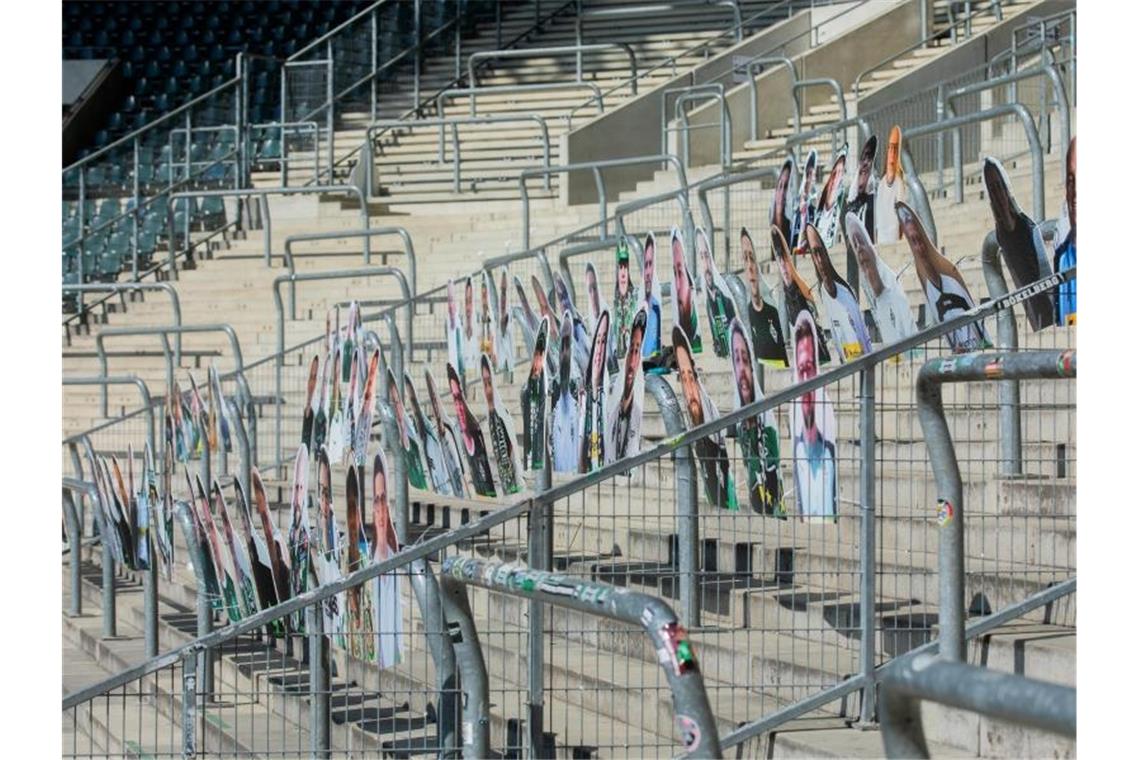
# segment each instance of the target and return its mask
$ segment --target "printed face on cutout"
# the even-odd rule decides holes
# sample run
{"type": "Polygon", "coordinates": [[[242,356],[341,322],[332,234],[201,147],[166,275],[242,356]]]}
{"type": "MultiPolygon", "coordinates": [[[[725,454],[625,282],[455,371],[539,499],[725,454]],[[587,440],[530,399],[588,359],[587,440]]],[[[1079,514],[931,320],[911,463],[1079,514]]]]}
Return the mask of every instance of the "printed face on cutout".
{"type": "Polygon", "coordinates": [[[826,259],[827,253],[818,232],[813,225],[807,225],[805,229],[805,235],[810,254],[818,277],[827,290],[831,292],[834,287],[830,272],[830,268],[826,259]]]}
{"type": "Polygon", "coordinates": [[[916,217],[906,207],[898,206],[897,210],[901,228],[904,236],[907,240],[912,252],[916,252],[925,251],[926,243],[924,234],[920,228],[916,217]]]}
{"type": "Polygon", "coordinates": [[[624,261],[618,264],[617,273],[619,292],[623,295],[628,294],[630,282],[629,279],[629,266],[628,261],[624,261]]]}
{"type": "MultiPolygon", "coordinates": [[[[797,383],[816,377],[816,370],[815,343],[810,327],[806,327],[802,321],[797,331],[796,351],[797,383]]],[[[814,391],[809,391],[801,396],[800,400],[805,428],[814,428],[814,391]]]]}
{"type": "MultiPolygon", "coordinates": [[[[880,279],[874,251],[870,240],[861,225],[848,223],[848,237],[854,251],[861,273],[867,281],[875,295],[881,294],[885,286],[880,279]]],[[[849,215],[852,219],[854,215],[849,215]]]]}
{"type": "Polygon", "coordinates": [[[492,375],[489,362],[485,354],[481,361],[481,373],[482,385],[488,407],[493,408],[494,404],[493,395],[494,397],[492,375]]]}
{"type": "Polygon", "coordinates": [[[746,338],[742,329],[733,329],[731,347],[734,372],[742,404],[746,405],[751,403],[755,400],[754,383],[754,377],[751,365],[750,355],[746,338]]]}
{"type": "Polygon", "coordinates": [[[591,264],[586,270],[586,274],[587,290],[592,314],[596,314],[600,312],[600,299],[596,272],[591,264]]]}
{"type": "Polygon", "coordinates": [[[744,230],[742,230],[741,237],[741,249],[745,264],[745,270],[750,289],[753,305],[759,307],[761,300],[759,284],[759,273],[753,243],[749,234],[744,230]]]}
{"type": "Polygon", "coordinates": [[[647,301],[652,295],[652,287],[654,276],[654,256],[655,258],[654,244],[647,241],[644,251],[643,275],[644,279],[645,295],[647,301]]]}
{"type": "Polygon", "coordinates": [[[595,340],[592,353],[591,382],[595,388],[600,388],[603,382],[606,357],[605,348],[609,330],[608,329],[609,323],[608,312],[604,312],[599,318],[599,325],[595,331],[595,340]]]}
{"type": "Polygon", "coordinates": [[[991,208],[997,225],[1007,231],[1012,231],[1017,223],[1008,189],[1001,171],[996,163],[988,159],[984,162],[983,173],[991,208]]]}
{"type": "Polygon", "coordinates": [[[865,193],[868,185],[873,168],[873,164],[875,153],[875,139],[873,135],[865,145],[861,153],[858,167],[857,180],[857,193],[865,193]]]}
{"type": "Polygon", "coordinates": [[[627,354],[625,372],[623,392],[623,407],[631,403],[633,386],[635,378],[637,363],[641,361],[641,350],[646,324],[646,319],[642,310],[635,318],[630,332],[630,348],[627,354]]]}
{"type": "Polygon", "coordinates": [[[702,404],[700,398],[697,379],[694,365],[686,345],[683,341],[674,343],[674,347],[683,394],[685,398],[690,417],[694,426],[704,423],[702,404]]]}

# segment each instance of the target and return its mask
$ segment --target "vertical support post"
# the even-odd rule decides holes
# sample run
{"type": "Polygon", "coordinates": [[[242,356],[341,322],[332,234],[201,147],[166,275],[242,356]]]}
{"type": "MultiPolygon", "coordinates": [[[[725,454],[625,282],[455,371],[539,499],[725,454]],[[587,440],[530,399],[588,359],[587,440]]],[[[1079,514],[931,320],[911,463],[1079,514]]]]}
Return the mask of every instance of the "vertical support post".
{"type": "MultiPolygon", "coordinates": [[[[185,121],[186,136],[185,157],[185,175],[184,180],[186,189],[190,189],[190,180],[192,173],[191,151],[192,145],[192,107],[187,109],[185,121]]],[[[190,244],[189,234],[190,224],[190,205],[191,199],[187,198],[185,203],[186,209],[184,214],[183,237],[187,247],[188,253],[192,256],[193,250],[190,244]]]]}
{"type": "Polygon", "coordinates": [[[138,265],[139,243],[139,202],[140,198],[139,175],[139,140],[137,136],[133,139],[133,191],[132,228],[132,280],[137,282],[139,278],[138,265]]]}
{"type": "Polygon", "coordinates": [[[334,69],[332,40],[330,39],[326,45],[327,69],[327,112],[326,116],[328,137],[328,148],[329,184],[334,184],[334,166],[335,162],[334,151],[335,136],[334,105],[334,69]]]}
{"type": "MultiPolygon", "coordinates": [[[[199,580],[196,598],[196,633],[198,637],[211,633],[213,629],[213,614],[210,599],[204,583],[199,580]]],[[[213,680],[213,661],[212,652],[206,648],[198,652],[196,666],[199,673],[198,681],[204,700],[212,692],[213,680]]]]}
{"type": "Polygon", "coordinates": [[[262,191],[259,195],[259,203],[261,219],[263,239],[263,254],[266,266],[271,268],[272,264],[272,223],[268,199],[268,195],[262,191]]]}
{"type": "MultiPolygon", "coordinates": [[[[937,138],[937,154],[938,188],[940,191],[944,190],[945,148],[945,132],[939,131],[937,138]]],[[[945,117],[945,83],[938,83],[937,89],[935,121],[942,121],[945,117]]]]}
{"type": "Polygon", "coordinates": [[[159,654],[158,633],[158,559],[155,555],[154,543],[148,535],[148,541],[151,545],[148,553],[150,558],[149,566],[146,570],[143,579],[144,609],[144,637],[145,655],[149,658],[155,657],[159,654]]]}
{"type": "Polygon", "coordinates": [[[100,519],[101,542],[103,546],[101,567],[102,571],[102,638],[114,638],[117,634],[116,605],[115,574],[114,560],[108,538],[110,531],[114,529],[106,523],[103,512],[99,511],[100,519]]]}
{"type": "MultiPolygon", "coordinates": [[[[999,473],[1004,476],[1019,475],[1022,471],[1022,446],[1020,384],[1016,379],[998,380],[999,438],[999,473]]],[[[1002,270],[1000,251],[995,232],[991,230],[984,240],[981,255],[982,270],[990,297],[996,300],[1008,294],[1008,288],[1002,270]]],[[[997,346],[998,350],[1017,351],[1019,342],[1015,314],[1012,307],[997,312],[997,346]]]]}
{"type": "MultiPolygon", "coordinates": [[[[576,53],[576,82],[583,82],[583,55],[581,47],[581,40],[578,41],[576,53]]],[[[580,18],[582,11],[582,0],[575,0],[575,12],[580,18]]]]}
{"type": "Polygon", "coordinates": [[[330,729],[330,693],[329,642],[323,631],[323,617],[318,603],[305,608],[305,622],[308,639],[309,670],[310,730],[310,756],[316,758],[331,758],[330,729]]]}
{"type": "Polygon", "coordinates": [[[82,613],[82,591],[81,568],[82,536],[82,523],[78,515],[71,489],[65,486],[62,490],[63,509],[69,535],[70,561],[70,590],[71,596],[68,615],[72,617],[79,617],[82,613]]]}
{"type": "Polygon", "coordinates": [[[422,50],[421,49],[422,34],[421,23],[421,0],[414,0],[413,18],[414,22],[415,52],[413,70],[413,104],[418,105],[420,101],[420,83],[421,61],[422,50]]]}
{"type": "MultiPolygon", "coordinates": [[[[531,598],[528,603],[528,668],[527,677],[528,699],[527,738],[531,758],[542,758],[544,745],[543,737],[544,715],[544,608],[542,602],[531,598]]],[[[528,564],[533,569],[550,570],[553,556],[553,502],[542,502],[531,510],[528,523],[528,564]]],[[[543,494],[552,487],[552,459],[547,454],[544,458],[542,469],[535,472],[535,494],[543,494]]],[[[543,445],[550,431],[544,428],[543,445]]]]}
{"type": "MultiPolygon", "coordinates": [[[[371,40],[370,44],[371,60],[370,99],[370,123],[376,121],[377,101],[377,89],[376,74],[378,66],[378,22],[375,8],[370,15],[370,34],[371,40]]],[[[371,194],[371,182],[369,185],[369,194],[371,194]]]]}
{"type": "MultiPolygon", "coordinates": [[[[85,218],[86,214],[85,203],[85,181],[86,165],[81,165],[78,170],[79,174],[78,187],[79,198],[78,217],[78,260],[77,264],[78,270],[78,282],[83,285],[86,281],[86,274],[84,270],[85,232],[85,218]]],[[[84,295],[81,291],[76,294],[77,300],[77,311],[85,322],[84,295]]]]}
{"type": "Polygon", "coordinates": [[[456,81],[460,80],[462,76],[462,71],[461,58],[462,54],[461,49],[461,36],[462,28],[459,22],[458,12],[454,21],[455,27],[455,53],[454,57],[455,71],[454,77],[456,81]]]}
{"type": "MultiPolygon", "coordinates": [[[[495,11],[496,37],[496,45],[495,49],[502,49],[502,24],[501,13],[502,7],[500,3],[494,3],[495,11]]],[[[473,86],[469,82],[468,87],[473,86]]]]}
{"type": "Polygon", "coordinates": [[[462,755],[465,760],[477,760],[490,757],[489,736],[489,691],[486,667],[466,591],[463,585],[443,576],[441,595],[444,613],[459,667],[464,690],[462,737],[462,755]]]}
{"type": "Polygon", "coordinates": [[[458,194],[461,190],[461,162],[460,147],[458,135],[458,125],[453,122],[451,126],[453,150],[453,162],[454,166],[453,173],[453,191],[458,194]]]}
{"type": "Polygon", "coordinates": [[[861,513],[860,569],[861,577],[860,612],[861,636],[861,670],[866,679],[863,690],[859,725],[866,727],[871,725],[874,719],[876,686],[875,681],[875,630],[876,610],[875,587],[876,576],[875,551],[876,538],[875,497],[875,464],[876,460],[875,439],[875,365],[871,365],[861,373],[860,406],[860,491],[861,513]]]}
{"type": "Polygon", "coordinates": [[[182,758],[192,758],[197,755],[196,744],[197,704],[197,685],[195,655],[194,650],[189,650],[182,656],[182,697],[181,714],[182,758]]]}

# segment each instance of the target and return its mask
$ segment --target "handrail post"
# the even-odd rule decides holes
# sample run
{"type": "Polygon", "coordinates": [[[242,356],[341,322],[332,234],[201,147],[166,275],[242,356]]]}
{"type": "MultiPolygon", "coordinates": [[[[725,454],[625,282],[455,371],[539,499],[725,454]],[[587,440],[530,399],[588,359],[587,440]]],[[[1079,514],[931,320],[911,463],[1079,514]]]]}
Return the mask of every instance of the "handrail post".
{"type": "MultiPolygon", "coordinates": [[[[149,556],[149,564],[143,576],[144,614],[144,635],[145,655],[149,658],[157,656],[159,652],[158,629],[158,559],[154,550],[154,544],[151,540],[152,534],[148,534],[147,541],[150,545],[149,556]]],[[[150,530],[161,529],[161,526],[155,526],[150,530]]]]}
{"type": "Polygon", "coordinates": [[[377,41],[378,36],[377,29],[377,16],[376,11],[374,8],[370,14],[370,38],[371,70],[372,76],[370,79],[370,121],[376,120],[377,98],[376,86],[377,58],[378,54],[377,41]]]}
{"type": "MultiPolygon", "coordinates": [[[[86,275],[84,268],[84,256],[86,235],[85,230],[85,194],[85,179],[86,167],[81,165],[78,169],[79,173],[78,188],[78,235],[78,280],[81,285],[85,283],[86,275]]],[[[80,315],[84,315],[84,300],[81,292],[77,300],[77,310],[80,315]]]]}
{"type": "MultiPolygon", "coordinates": [[[[209,562],[198,540],[195,518],[190,512],[194,507],[186,502],[180,501],[175,503],[175,517],[179,521],[195,572],[196,588],[195,608],[196,612],[196,635],[200,637],[209,634],[213,629],[213,613],[209,590],[206,580],[207,566],[209,562]]],[[[196,663],[194,667],[198,675],[199,692],[205,701],[213,691],[213,653],[208,649],[201,649],[196,652],[196,663]]],[[[193,500],[196,496],[191,494],[189,499],[193,500]]]]}
{"type": "Polygon", "coordinates": [[[82,523],[78,515],[71,490],[65,486],[62,489],[62,505],[69,536],[70,558],[70,579],[71,597],[68,612],[68,616],[75,617],[82,615],[82,588],[81,565],[82,543],[82,523]]]}
{"type": "Polygon", "coordinates": [[[308,695],[310,702],[309,729],[310,733],[310,756],[316,758],[331,758],[330,727],[330,661],[329,642],[323,631],[323,617],[319,603],[305,607],[305,623],[308,641],[309,691],[308,695]]]}
{"type": "MultiPolygon", "coordinates": [[[[701,608],[699,575],[699,517],[697,501],[697,478],[694,466],[694,453],[690,446],[681,446],[673,452],[675,497],[678,545],[676,569],[682,620],[685,626],[692,628],[700,626],[701,608]]],[[[651,375],[646,378],[646,390],[656,399],[668,436],[684,434],[687,430],[676,395],[672,388],[661,376],[651,375]]]]}
{"type": "MultiPolygon", "coordinates": [[[[998,382],[999,436],[1000,448],[999,473],[1003,475],[1019,475],[1022,471],[1022,453],[1020,383],[1016,380],[1003,380],[998,382]]],[[[984,240],[981,255],[981,264],[989,296],[993,301],[1008,296],[1008,288],[1002,271],[998,244],[995,231],[990,229],[984,240]]],[[[997,312],[997,349],[1016,352],[1019,343],[1016,322],[1016,315],[1012,307],[997,312]]]]}
{"type": "Polygon", "coordinates": [[[108,524],[105,511],[98,509],[100,531],[101,537],[102,551],[101,572],[102,570],[101,589],[102,638],[114,638],[117,634],[117,626],[115,562],[112,552],[109,537],[114,528],[108,524]]]}
{"type": "MultiPolygon", "coordinates": [[[[545,628],[544,619],[545,609],[540,601],[530,600],[528,604],[528,657],[527,661],[528,713],[528,739],[531,757],[540,758],[544,756],[544,740],[543,735],[545,700],[544,674],[545,650],[543,645],[545,628]]],[[[553,559],[554,505],[552,501],[541,501],[541,495],[550,489],[552,481],[552,465],[550,456],[544,456],[542,468],[534,471],[534,492],[540,502],[528,513],[527,532],[527,550],[528,566],[534,569],[551,570],[553,559]]],[[[549,434],[549,429],[545,429],[543,435],[544,440],[549,434]]]]}
{"type": "Polygon", "coordinates": [[[479,760],[490,756],[489,727],[489,688],[486,668],[468,597],[462,585],[450,581],[447,575],[442,575],[441,598],[444,615],[450,633],[460,674],[463,693],[462,706],[463,721],[462,742],[462,755],[465,760],[479,760]]]}
{"type": "Polygon", "coordinates": [[[139,278],[138,265],[139,241],[139,198],[140,194],[139,179],[139,144],[137,135],[133,142],[133,170],[132,194],[133,198],[132,219],[132,280],[137,282],[139,278]]]}
{"type": "Polygon", "coordinates": [[[261,214],[263,241],[263,251],[265,264],[268,268],[272,266],[272,225],[268,196],[265,192],[260,192],[259,197],[261,214]]]}
{"type": "Polygon", "coordinates": [[[875,588],[876,572],[875,557],[876,527],[875,504],[875,464],[876,460],[875,439],[875,365],[871,364],[861,373],[860,394],[860,481],[861,505],[860,579],[861,670],[866,680],[863,689],[859,724],[864,727],[873,725],[875,706],[875,633],[876,611],[875,588]]]}
{"type": "MultiPolygon", "coordinates": [[[[335,72],[333,56],[332,40],[331,38],[326,42],[327,74],[327,111],[326,118],[328,139],[329,185],[334,182],[334,172],[335,156],[334,152],[335,132],[334,109],[335,72]]],[[[418,88],[417,90],[417,103],[418,101],[418,88]]]]}
{"type": "Polygon", "coordinates": [[[193,650],[186,650],[181,659],[182,674],[181,679],[181,719],[180,723],[181,735],[182,757],[186,759],[197,757],[197,744],[196,740],[197,726],[197,713],[196,704],[198,696],[196,655],[193,650]]]}
{"type": "Polygon", "coordinates": [[[460,145],[458,135],[458,126],[453,122],[451,131],[452,135],[453,155],[453,191],[458,194],[461,189],[461,162],[460,145]]]}

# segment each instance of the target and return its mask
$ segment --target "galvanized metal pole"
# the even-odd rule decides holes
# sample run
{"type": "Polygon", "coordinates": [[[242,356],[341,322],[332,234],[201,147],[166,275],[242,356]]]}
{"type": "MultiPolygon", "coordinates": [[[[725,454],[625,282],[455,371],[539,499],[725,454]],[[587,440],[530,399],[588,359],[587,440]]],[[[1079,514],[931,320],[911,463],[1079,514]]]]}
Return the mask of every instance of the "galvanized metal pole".
{"type": "MultiPolygon", "coordinates": [[[[676,568],[682,621],[687,627],[694,628],[700,626],[699,541],[699,516],[697,502],[697,480],[694,464],[694,453],[690,446],[682,446],[673,451],[675,499],[678,543],[676,568]]],[[[668,436],[674,436],[683,434],[688,431],[678,400],[671,386],[660,375],[648,375],[644,386],[657,402],[668,436]]]]}
{"type": "Polygon", "coordinates": [[[102,560],[101,564],[102,576],[101,587],[102,615],[102,632],[103,638],[114,638],[117,634],[115,574],[115,565],[108,536],[114,528],[108,525],[102,510],[97,510],[100,516],[99,520],[102,548],[102,560]]]}
{"type": "Polygon", "coordinates": [[[413,16],[415,45],[415,52],[413,66],[413,104],[418,104],[420,101],[420,80],[421,58],[422,54],[421,45],[422,38],[421,21],[421,0],[414,0],[413,16]]]}
{"type": "Polygon", "coordinates": [[[182,700],[181,709],[182,757],[186,759],[197,757],[196,729],[197,725],[197,697],[196,658],[194,650],[190,649],[182,656],[182,700]]]}
{"type": "Polygon", "coordinates": [[[69,535],[70,559],[70,592],[71,596],[68,612],[68,616],[75,617],[82,615],[82,583],[81,570],[82,524],[78,516],[71,489],[64,486],[62,490],[62,505],[69,535]]]}
{"type": "Polygon", "coordinates": [[[316,758],[331,758],[330,727],[330,661],[329,642],[323,631],[323,619],[319,603],[305,607],[305,622],[308,640],[309,669],[310,733],[310,756],[316,758]]]}
{"type": "Polygon", "coordinates": [[[489,727],[489,689],[487,672],[467,594],[462,585],[452,582],[444,574],[441,592],[444,614],[462,679],[463,699],[462,756],[467,760],[481,760],[490,756],[489,727]]]}
{"type": "Polygon", "coordinates": [[[153,542],[148,534],[147,540],[150,545],[148,552],[150,560],[148,568],[144,571],[143,582],[144,608],[144,643],[145,655],[149,658],[157,656],[159,652],[158,633],[158,559],[155,555],[153,542]]]}
{"type": "Polygon", "coordinates": [[[329,183],[334,183],[334,170],[335,158],[334,154],[335,132],[334,110],[335,74],[333,56],[332,39],[327,42],[326,50],[327,64],[327,112],[326,116],[328,136],[328,149],[329,183]]]}
{"type": "MultiPolygon", "coordinates": [[[[528,647],[527,670],[528,706],[527,729],[530,756],[534,758],[544,758],[544,663],[545,659],[544,640],[545,629],[544,620],[545,609],[541,601],[533,599],[528,602],[528,647]]],[[[528,566],[541,570],[551,570],[553,554],[553,502],[542,501],[530,511],[527,528],[528,554],[528,566]]],[[[533,471],[534,479],[534,491],[537,496],[549,490],[552,483],[552,468],[551,457],[546,452],[541,468],[533,471]]],[[[541,444],[548,453],[546,438],[549,433],[544,427],[541,444]]]]}
{"type": "MultiPolygon", "coordinates": [[[[376,121],[377,101],[377,87],[376,76],[378,64],[378,51],[377,47],[378,33],[377,27],[378,23],[376,10],[374,8],[370,15],[370,49],[371,55],[370,88],[370,122],[376,121]]],[[[371,193],[371,182],[369,185],[369,193],[371,193]]]]}
{"type": "MultiPolygon", "coordinates": [[[[1020,384],[1017,380],[1003,380],[998,382],[999,473],[1003,475],[1016,475],[1022,472],[1022,452],[1020,384]]],[[[990,298],[996,300],[1008,296],[1008,288],[1002,270],[999,248],[995,231],[991,230],[987,234],[982,246],[981,259],[982,269],[990,298]]],[[[997,312],[997,349],[1016,351],[1019,343],[1018,338],[1015,313],[1012,307],[997,312]]]]}
{"type": "MultiPolygon", "coordinates": [[[[78,219],[78,243],[79,253],[77,267],[78,280],[81,285],[86,279],[84,268],[85,234],[85,176],[86,166],[80,166],[79,171],[78,192],[79,196],[78,219]]],[[[83,293],[78,293],[77,298],[77,313],[85,317],[83,293]]]]}
{"type": "Polygon", "coordinates": [[[136,282],[139,278],[138,267],[139,241],[139,202],[140,198],[139,175],[139,141],[137,135],[133,142],[133,164],[134,168],[133,179],[132,239],[132,280],[136,282]]]}
{"type": "Polygon", "coordinates": [[[860,599],[861,649],[861,670],[867,680],[863,688],[860,721],[861,726],[868,727],[873,723],[875,711],[875,673],[876,659],[875,632],[876,610],[875,587],[876,575],[875,552],[875,485],[876,440],[875,421],[875,365],[871,365],[861,372],[860,405],[860,462],[861,526],[860,559],[861,587],[860,599]]]}

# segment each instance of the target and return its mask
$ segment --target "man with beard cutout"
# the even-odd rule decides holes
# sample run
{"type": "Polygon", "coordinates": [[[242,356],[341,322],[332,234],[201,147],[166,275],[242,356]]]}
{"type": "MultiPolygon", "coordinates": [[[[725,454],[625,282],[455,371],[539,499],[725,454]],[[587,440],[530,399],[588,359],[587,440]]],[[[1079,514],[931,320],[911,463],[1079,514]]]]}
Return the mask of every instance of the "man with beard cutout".
{"type": "Polygon", "coordinates": [[[483,435],[475,418],[468,406],[458,377],[454,368],[448,365],[447,369],[449,385],[460,430],[460,443],[467,458],[471,475],[473,488],[478,495],[495,498],[496,492],[483,435]]]}
{"type": "Polygon", "coordinates": [[[637,452],[640,448],[641,402],[639,398],[639,385],[643,387],[642,368],[640,360],[646,328],[647,318],[643,307],[635,314],[630,333],[630,349],[625,359],[622,391],[621,396],[607,412],[607,428],[609,439],[607,447],[607,463],[617,461],[637,452]]]}
{"type": "MultiPolygon", "coordinates": [[[[747,317],[751,340],[756,360],[779,367],[789,367],[778,308],[764,300],[761,289],[761,280],[753,242],[747,228],[742,227],[740,232],[742,256],[745,264],[745,273],[750,291],[750,298],[747,317]]],[[[727,354],[731,356],[731,346],[727,354]]]]}
{"type": "MultiPolygon", "coordinates": [[[[717,433],[695,441],[693,448],[701,473],[706,497],[710,503],[719,508],[737,510],[738,506],[726,448],[723,441],[723,434],[717,433]]],[[[675,326],[672,335],[674,351],[680,382],[691,429],[716,419],[719,415],[714,404],[705,392],[698,377],[693,357],[686,337],[681,329],[675,326]]]]}
{"type": "Polygon", "coordinates": [[[553,400],[551,436],[552,466],[555,472],[578,473],[578,430],[577,385],[572,375],[572,339],[573,324],[570,312],[566,311],[563,315],[561,329],[559,354],[558,381],[553,400]]]}
{"type": "MultiPolygon", "coordinates": [[[[817,335],[820,331],[818,325],[818,317],[815,304],[808,287],[796,270],[786,242],[774,226],[771,231],[773,251],[781,277],[784,306],[785,331],[786,343],[790,343],[795,321],[800,312],[807,311],[817,324],[817,335]]],[[[820,344],[820,364],[826,364],[831,360],[825,344],[820,344]]]]}

